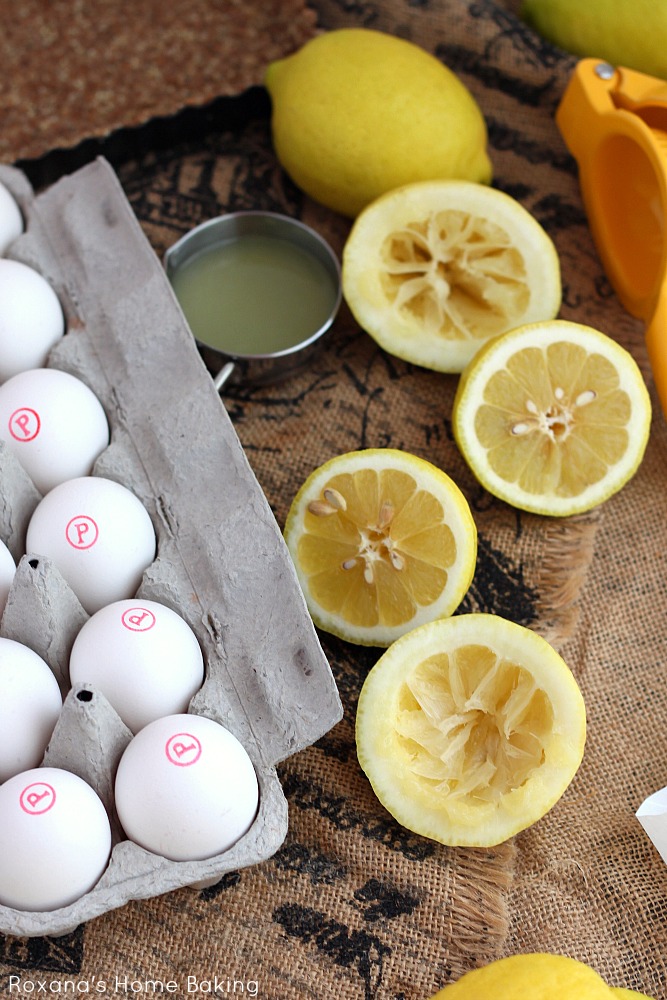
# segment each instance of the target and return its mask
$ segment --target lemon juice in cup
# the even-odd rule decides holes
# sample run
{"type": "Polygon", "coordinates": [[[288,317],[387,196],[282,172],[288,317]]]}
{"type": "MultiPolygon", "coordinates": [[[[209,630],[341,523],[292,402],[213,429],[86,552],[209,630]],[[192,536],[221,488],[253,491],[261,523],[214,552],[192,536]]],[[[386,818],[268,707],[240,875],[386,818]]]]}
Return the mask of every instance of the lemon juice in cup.
{"type": "Polygon", "coordinates": [[[250,381],[272,381],[304,363],[311,348],[331,326],[341,301],[340,266],[331,248],[319,235],[299,221],[276,213],[244,212],[218,217],[192,230],[167,251],[164,267],[205,361],[218,372],[215,383],[219,389],[237,366],[244,370],[250,381]]]}

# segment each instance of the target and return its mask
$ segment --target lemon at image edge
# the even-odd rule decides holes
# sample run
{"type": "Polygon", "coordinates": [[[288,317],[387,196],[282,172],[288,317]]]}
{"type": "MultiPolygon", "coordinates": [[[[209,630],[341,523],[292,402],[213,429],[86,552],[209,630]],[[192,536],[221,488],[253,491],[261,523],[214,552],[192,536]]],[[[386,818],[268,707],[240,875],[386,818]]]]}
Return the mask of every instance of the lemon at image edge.
{"type": "Polygon", "coordinates": [[[601,976],[590,966],[578,960],[562,955],[540,952],[519,954],[499,959],[465,973],[455,982],[446,986],[429,1000],[528,1000],[611,1000],[615,998],[626,1000],[652,1000],[645,995],[621,988],[609,987],[601,976]]]}
{"type": "Polygon", "coordinates": [[[562,292],[559,258],[554,243],[539,222],[517,200],[496,188],[461,180],[435,180],[409,184],[385,194],[369,205],[355,220],[345,244],[342,257],[342,281],[344,298],[357,322],[386,352],[418,365],[441,372],[460,373],[488,340],[520,325],[553,318],[560,308],[562,292]]]}
{"type": "Polygon", "coordinates": [[[359,697],[356,721],[356,743],[359,762],[380,802],[404,828],[448,846],[493,847],[537,822],[561,798],[580,766],[586,738],[586,710],[576,679],[555,649],[534,631],[495,615],[475,613],[456,615],[420,626],[392,644],[369,672],[359,697]]]}
{"type": "Polygon", "coordinates": [[[592,57],[655,76],[667,80],[667,4],[653,0],[589,0],[583,5],[580,0],[523,0],[519,12],[522,19],[544,38],[575,55],[592,57]]]}
{"type": "Polygon", "coordinates": [[[386,646],[418,624],[453,613],[469,588],[475,571],[477,547],[476,526],[465,497],[451,477],[426,460],[398,449],[364,449],[338,455],[311,472],[294,498],[285,522],[284,535],[312,618],[317,626],[355,644],[386,646]]]}
{"type": "Polygon", "coordinates": [[[483,347],[462,373],[453,406],[453,430],[458,446],[478,480],[493,495],[520,509],[544,515],[565,516],[581,513],[601,504],[630,480],[642,461],[650,432],[651,402],[641,371],[631,354],[613,339],[600,331],[571,321],[555,320],[523,326],[494,339],[483,347]]]}
{"type": "Polygon", "coordinates": [[[487,135],[485,119],[475,99],[457,75],[426,50],[407,40],[367,28],[342,28],[317,35],[293,54],[269,64],[264,81],[272,103],[271,123],[273,143],[278,160],[296,185],[318,202],[349,217],[355,217],[362,208],[384,192],[413,181],[437,177],[457,177],[488,184],[493,170],[486,149],[487,135]]]}

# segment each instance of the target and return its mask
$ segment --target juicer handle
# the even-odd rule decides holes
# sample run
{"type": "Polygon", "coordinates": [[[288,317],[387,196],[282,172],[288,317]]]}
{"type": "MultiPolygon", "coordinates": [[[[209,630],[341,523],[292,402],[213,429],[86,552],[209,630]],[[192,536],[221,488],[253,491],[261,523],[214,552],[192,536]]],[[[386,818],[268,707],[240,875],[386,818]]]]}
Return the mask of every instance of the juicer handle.
{"type": "Polygon", "coordinates": [[[659,296],[654,313],[646,328],[645,337],[647,351],[663,415],[667,418],[667,283],[664,283],[659,296]]]}

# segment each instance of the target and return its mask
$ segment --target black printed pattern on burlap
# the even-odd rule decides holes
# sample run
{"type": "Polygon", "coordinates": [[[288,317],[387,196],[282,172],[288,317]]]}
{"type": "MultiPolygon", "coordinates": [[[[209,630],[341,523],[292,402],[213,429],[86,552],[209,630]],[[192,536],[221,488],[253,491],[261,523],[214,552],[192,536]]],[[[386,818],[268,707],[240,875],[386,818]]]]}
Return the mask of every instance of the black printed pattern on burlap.
{"type": "MultiPolygon", "coordinates": [[[[437,397],[433,373],[421,372],[380,352],[354,325],[333,337],[314,368],[292,384],[266,390],[230,386],[225,404],[277,516],[283,516],[289,500],[273,463],[280,439],[267,434],[283,421],[300,418],[316,404],[334,423],[331,442],[339,451],[365,447],[401,447],[456,463],[451,475],[468,475],[454,454],[445,406],[440,414],[435,406],[419,426],[393,423],[387,386],[437,397]],[[336,400],[344,386],[351,415],[344,434],[335,436],[336,400]],[[268,433],[255,435],[258,425],[268,433]]],[[[159,255],[188,229],[222,212],[259,208],[304,217],[304,198],[276,164],[272,151],[266,95],[260,91],[243,97],[243,114],[231,114],[232,127],[213,117],[199,136],[166,145],[155,141],[155,129],[146,130],[146,148],[142,148],[141,133],[134,133],[131,157],[124,155],[122,143],[111,142],[94,149],[109,156],[138,218],[159,255]]],[[[288,895],[273,909],[271,920],[287,939],[315,952],[359,983],[359,996],[372,1000],[383,986],[395,1000],[403,996],[382,979],[391,948],[391,922],[410,918],[425,904],[418,889],[410,892],[370,873],[348,893],[349,873],[343,860],[314,845],[289,839],[268,864],[275,872],[290,873],[313,892],[288,895]],[[343,891],[348,912],[356,917],[356,926],[332,916],[332,900],[343,891]]],[[[490,0],[466,4],[466,29],[485,44],[468,47],[462,27],[430,46],[438,57],[472,84],[506,93],[517,105],[552,113],[558,98],[558,71],[563,72],[563,58],[490,0]],[[508,48],[524,68],[523,76],[511,72],[508,48]],[[532,63],[540,69],[528,83],[525,67],[532,63]]],[[[379,807],[372,817],[353,808],[344,791],[334,795],[296,765],[284,771],[284,789],[291,811],[315,813],[348,836],[373,841],[413,863],[424,863],[441,848],[403,828],[379,807]]],[[[526,169],[495,178],[497,186],[525,200],[549,232],[585,224],[580,207],[539,191],[531,182],[531,168],[545,163],[571,174],[574,168],[570,157],[554,158],[552,150],[526,136],[511,119],[488,118],[490,149],[518,157],[526,169]]],[[[536,619],[538,595],[526,578],[522,562],[497,546],[493,538],[480,529],[477,570],[472,586],[459,611],[491,611],[527,625],[536,619]]],[[[0,962],[14,969],[39,969],[70,974],[81,970],[85,940],[83,927],[62,939],[0,939],[0,962]]],[[[360,686],[380,651],[354,648],[328,636],[322,638],[349,718],[353,718],[360,686]]],[[[387,30],[382,4],[332,2],[314,3],[324,29],[354,23],[387,30]]],[[[333,730],[319,741],[317,751],[350,770],[358,768],[350,725],[333,730]]],[[[232,873],[200,894],[208,902],[243,889],[244,873],[232,873]]],[[[429,12],[430,3],[405,0],[403,14],[419,33],[420,14],[429,12]]],[[[298,463],[298,457],[285,452],[279,465],[298,463]]],[[[479,489],[468,477],[465,486],[471,496],[479,489]]],[[[451,400],[453,380],[442,379],[451,400]]],[[[443,985],[449,975],[447,963],[442,974],[443,985]]]]}

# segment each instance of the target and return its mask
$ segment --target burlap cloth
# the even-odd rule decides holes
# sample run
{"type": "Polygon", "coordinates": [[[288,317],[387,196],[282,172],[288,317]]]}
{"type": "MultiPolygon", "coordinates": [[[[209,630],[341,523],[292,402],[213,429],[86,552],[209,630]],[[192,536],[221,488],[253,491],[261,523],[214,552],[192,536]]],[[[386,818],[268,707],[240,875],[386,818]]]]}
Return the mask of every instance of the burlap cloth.
{"type": "MultiPolygon", "coordinates": [[[[291,813],[288,837],[274,858],[203,891],[185,890],[125,906],[58,940],[5,938],[0,944],[5,990],[11,973],[26,982],[46,981],[52,993],[67,982],[102,993],[150,992],[174,981],[178,996],[202,988],[279,1000],[338,997],[342,1000],[422,1000],[475,965],[518,952],[539,950],[568,954],[593,966],[609,981],[667,1000],[667,870],[633,815],[644,798],[667,783],[667,690],[664,682],[667,525],[664,496],[667,432],[657,405],[647,455],[633,482],[595,513],[561,521],[522,514],[494,500],[476,485],[451,439],[450,416],[456,378],[424,371],[387,356],[354,324],[344,307],[322,352],[306,371],[271,389],[229,385],[224,396],[230,415],[280,524],[300,483],[317,464],[346,449],[391,445],[424,456],[450,473],[466,492],[477,521],[481,546],[475,579],[461,610],[492,611],[533,627],[557,645],[581,683],[588,710],[588,741],[583,765],[565,797],[536,826],[494,850],[448,849],[408,833],[379,806],[356,762],[353,727],[357,692],[379,653],[322,636],[345,706],[344,720],[315,746],[279,766],[291,813]]],[[[540,42],[507,8],[487,0],[396,0],[361,4],[316,0],[320,28],[360,23],[411,38],[444,59],[473,90],[487,118],[496,183],[528,207],[552,235],[560,254],[565,289],[561,316],[600,327],[630,348],[650,381],[640,325],[621,309],[601,270],[586,224],[574,169],[552,116],[574,61],[540,42]]],[[[269,208],[302,216],[341,249],[350,224],[301,197],[276,166],[272,155],[266,105],[260,92],[238,125],[115,164],[149,240],[160,254],[182,232],[204,218],[238,207],[269,208]]],[[[31,156],[31,142],[13,147],[11,159],[31,156]]]]}

